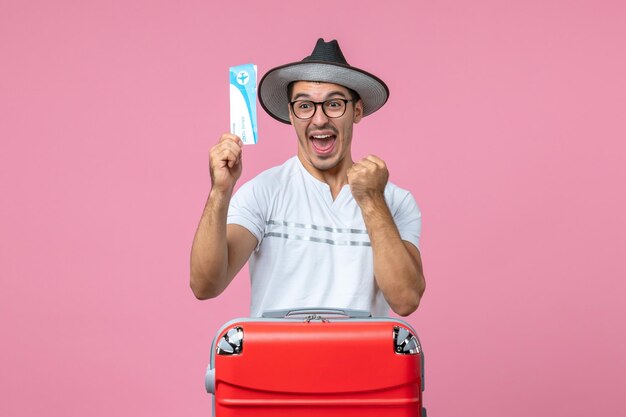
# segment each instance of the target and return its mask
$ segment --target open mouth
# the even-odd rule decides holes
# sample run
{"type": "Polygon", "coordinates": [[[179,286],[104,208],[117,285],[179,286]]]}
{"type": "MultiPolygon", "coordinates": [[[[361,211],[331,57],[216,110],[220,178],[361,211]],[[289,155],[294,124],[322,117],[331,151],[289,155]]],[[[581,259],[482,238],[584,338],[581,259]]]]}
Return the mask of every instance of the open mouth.
{"type": "Polygon", "coordinates": [[[323,134],[321,135],[311,135],[309,138],[313,148],[317,154],[328,154],[333,150],[336,139],[336,135],[328,134],[323,134]]]}

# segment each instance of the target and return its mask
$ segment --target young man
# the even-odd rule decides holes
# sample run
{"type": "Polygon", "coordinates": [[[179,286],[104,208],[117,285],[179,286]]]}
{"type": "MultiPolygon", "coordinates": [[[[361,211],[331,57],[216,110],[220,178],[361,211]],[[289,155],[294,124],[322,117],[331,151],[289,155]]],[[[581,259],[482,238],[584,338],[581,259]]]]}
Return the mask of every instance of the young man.
{"type": "Polygon", "coordinates": [[[373,155],[354,163],[351,153],[353,125],[383,106],[389,96],[387,86],[375,76],[348,64],[335,40],[327,43],[319,39],[312,54],[301,61],[274,68],[265,75],[258,86],[261,106],[275,119],[293,125],[298,139],[298,154],[280,166],[267,170],[241,187],[233,198],[232,193],[242,169],[242,140],[233,134],[224,134],[210,152],[211,190],[195,236],[191,256],[191,288],[198,299],[218,297],[249,259],[252,290],[251,316],[260,316],[264,311],[291,308],[324,307],[368,310],[375,316],[386,316],[390,306],[398,315],[407,316],[417,308],[425,288],[421,259],[418,247],[421,228],[421,214],[411,194],[388,182],[389,173],[383,160],[373,155]]]}

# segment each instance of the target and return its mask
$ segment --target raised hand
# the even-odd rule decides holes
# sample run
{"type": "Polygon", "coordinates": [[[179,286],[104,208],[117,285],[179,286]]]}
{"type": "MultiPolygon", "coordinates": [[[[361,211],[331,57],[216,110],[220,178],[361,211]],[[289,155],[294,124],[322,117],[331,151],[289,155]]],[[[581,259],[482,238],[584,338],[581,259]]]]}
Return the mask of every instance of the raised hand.
{"type": "Polygon", "coordinates": [[[224,192],[232,192],[236,182],[240,177],[242,170],[242,152],[243,142],[238,136],[228,133],[222,135],[218,143],[211,148],[209,160],[210,168],[210,173],[213,189],[224,192]]]}
{"type": "Polygon", "coordinates": [[[369,156],[357,162],[349,169],[347,174],[350,187],[353,196],[357,203],[361,205],[373,197],[384,197],[384,192],[389,176],[388,170],[383,160],[373,155],[369,156]]]}

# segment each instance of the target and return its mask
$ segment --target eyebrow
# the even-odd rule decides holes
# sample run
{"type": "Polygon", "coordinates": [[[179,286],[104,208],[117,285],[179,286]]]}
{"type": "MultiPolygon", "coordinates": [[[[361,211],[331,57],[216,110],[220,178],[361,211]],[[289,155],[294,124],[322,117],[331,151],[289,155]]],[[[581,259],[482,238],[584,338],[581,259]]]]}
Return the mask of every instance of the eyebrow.
{"type": "MultiPolygon", "coordinates": [[[[336,90],[332,91],[331,91],[325,96],[324,100],[326,100],[333,97],[338,95],[345,99],[346,99],[346,95],[343,92],[336,90]]],[[[312,97],[308,94],[303,92],[304,93],[299,93],[295,95],[292,101],[295,101],[302,98],[306,99],[310,99],[312,97]]]]}

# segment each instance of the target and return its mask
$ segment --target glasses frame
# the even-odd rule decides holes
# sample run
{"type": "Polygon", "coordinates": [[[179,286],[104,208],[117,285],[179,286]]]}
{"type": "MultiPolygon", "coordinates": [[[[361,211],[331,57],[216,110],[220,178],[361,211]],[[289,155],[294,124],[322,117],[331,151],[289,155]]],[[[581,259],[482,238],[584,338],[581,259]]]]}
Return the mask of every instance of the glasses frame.
{"type": "Polygon", "coordinates": [[[347,108],[347,103],[355,101],[351,99],[339,98],[332,98],[319,102],[315,102],[311,100],[297,100],[289,102],[290,107],[292,112],[295,117],[301,120],[308,120],[314,117],[317,111],[318,105],[321,105],[322,111],[326,117],[335,119],[344,116],[347,108]],[[314,104],[314,110],[311,116],[305,118],[297,116],[294,107],[295,103],[299,102],[308,102],[314,104]],[[338,116],[331,116],[327,114],[325,110],[324,103],[328,102],[330,101],[343,101],[345,106],[342,114],[338,116]]]}

